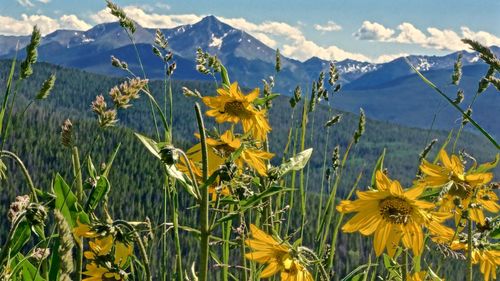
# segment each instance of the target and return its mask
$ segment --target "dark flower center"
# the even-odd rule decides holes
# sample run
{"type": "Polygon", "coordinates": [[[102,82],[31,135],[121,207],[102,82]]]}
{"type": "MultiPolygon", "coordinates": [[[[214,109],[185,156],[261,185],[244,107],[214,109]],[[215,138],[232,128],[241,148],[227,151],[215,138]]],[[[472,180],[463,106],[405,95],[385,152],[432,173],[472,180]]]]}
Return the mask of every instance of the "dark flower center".
{"type": "Polygon", "coordinates": [[[388,197],[380,202],[379,207],[380,213],[383,218],[387,221],[393,224],[405,224],[409,222],[413,209],[413,208],[405,199],[397,197],[388,197]]]}
{"type": "Polygon", "coordinates": [[[226,113],[230,115],[237,116],[241,118],[247,118],[251,117],[251,112],[246,109],[242,102],[238,101],[230,101],[232,102],[227,102],[224,106],[224,113],[226,113]]]}
{"type": "Polygon", "coordinates": [[[448,192],[449,195],[454,196],[460,197],[461,199],[465,199],[472,195],[472,190],[468,184],[464,182],[458,181],[453,181],[453,182],[448,192]]]}

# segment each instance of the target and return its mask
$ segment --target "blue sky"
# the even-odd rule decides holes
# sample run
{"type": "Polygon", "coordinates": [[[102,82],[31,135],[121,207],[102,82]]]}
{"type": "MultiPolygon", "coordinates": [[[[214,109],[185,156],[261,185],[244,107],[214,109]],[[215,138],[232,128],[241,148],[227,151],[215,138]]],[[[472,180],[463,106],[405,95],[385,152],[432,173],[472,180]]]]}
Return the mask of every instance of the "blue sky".
{"type": "MultiPolygon", "coordinates": [[[[283,0],[264,1],[260,0],[187,0],[165,1],[137,0],[115,0],[123,8],[144,27],[171,27],[181,24],[194,23],[205,15],[213,14],[229,24],[248,32],[273,48],[280,48],[283,54],[302,60],[314,55],[327,59],[337,59],[352,58],[360,60],[383,61],[404,54],[444,54],[464,48],[459,39],[465,36],[482,42],[489,45],[500,45],[500,1],[496,0],[453,1],[449,0],[400,0],[396,1],[382,0],[317,0],[313,1],[283,0]]],[[[104,10],[105,6],[104,0],[0,0],[0,34],[17,35],[29,33],[30,25],[37,23],[45,34],[59,28],[74,29],[86,29],[94,25],[111,19],[104,10]]]]}

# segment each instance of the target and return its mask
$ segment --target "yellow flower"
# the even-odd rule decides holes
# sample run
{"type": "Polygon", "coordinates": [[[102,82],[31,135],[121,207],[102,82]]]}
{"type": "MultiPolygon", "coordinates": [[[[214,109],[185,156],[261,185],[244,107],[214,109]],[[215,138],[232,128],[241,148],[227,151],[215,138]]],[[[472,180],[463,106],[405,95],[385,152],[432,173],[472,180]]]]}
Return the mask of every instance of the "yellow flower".
{"type": "Polygon", "coordinates": [[[245,96],[238,87],[238,83],[236,82],[230,85],[229,89],[221,88],[217,89],[218,96],[214,97],[203,97],[203,102],[211,109],[206,112],[207,116],[214,117],[218,123],[228,122],[235,123],[241,122],[245,133],[250,132],[254,138],[261,141],[266,139],[267,135],[271,130],[271,128],[265,116],[266,112],[265,110],[258,110],[253,106],[253,102],[259,95],[259,89],[257,88],[245,96]]]}
{"type": "Polygon", "coordinates": [[[76,226],[73,230],[73,235],[77,238],[93,238],[98,236],[98,234],[97,232],[92,230],[90,226],[86,224],[82,224],[77,218],[77,228],[76,226]]]}
{"type": "MultiPolygon", "coordinates": [[[[486,248],[481,249],[477,248],[473,248],[472,255],[472,264],[478,264],[479,262],[480,267],[480,271],[483,275],[485,281],[496,280],[497,272],[497,267],[500,266],[500,251],[486,248]]],[[[462,243],[458,241],[454,241],[450,247],[454,250],[467,250],[467,243],[462,243]]]]}
{"type": "Polygon", "coordinates": [[[488,173],[466,172],[463,163],[456,155],[452,155],[451,159],[443,148],[439,153],[439,159],[442,165],[433,164],[424,159],[420,169],[426,176],[423,181],[427,187],[441,187],[451,182],[454,184],[449,192],[459,196],[466,196],[470,191],[470,187],[473,187],[483,185],[491,181],[493,177],[493,173],[488,173]]]}
{"type": "Polygon", "coordinates": [[[281,280],[285,281],[312,281],[313,279],[310,273],[297,259],[292,256],[291,249],[287,246],[277,241],[272,237],[264,232],[251,223],[250,227],[252,239],[246,239],[245,244],[253,250],[252,252],[245,254],[245,257],[250,260],[267,265],[261,273],[259,278],[267,278],[272,276],[281,271],[281,280]]]}
{"type": "MultiPolygon", "coordinates": [[[[201,144],[197,144],[190,148],[186,153],[190,166],[197,181],[200,185],[203,181],[202,176],[202,161],[201,144]]],[[[208,160],[208,174],[210,175],[217,170],[220,166],[224,164],[225,160],[214,151],[210,149],[207,150],[208,160]]],[[[189,177],[191,177],[189,171],[188,166],[184,158],[182,156],[179,162],[176,167],[182,172],[189,177]]],[[[212,194],[212,201],[216,200],[217,193],[216,191],[217,183],[213,183],[209,188],[209,193],[212,194]]],[[[230,195],[230,190],[224,185],[220,192],[223,195],[230,195]]]]}
{"type": "Polygon", "coordinates": [[[454,231],[440,224],[451,216],[448,214],[431,212],[435,205],[425,201],[417,200],[418,196],[423,192],[423,188],[415,187],[404,191],[399,182],[390,180],[384,173],[377,171],[376,176],[376,180],[377,190],[372,190],[364,192],[358,191],[357,193],[358,199],[354,201],[344,200],[337,206],[337,210],[342,213],[358,212],[343,226],[342,230],[349,233],[358,231],[363,235],[368,236],[374,234],[374,247],[376,255],[380,256],[383,252],[385,248],[390,256],[394,256],[396,250],[402,239],[405,248],[411,248],[415,255],[418,256],[422,253],[424,243],[422,226],[426,226],[432,234],[442,236],[451,237],[454,231]]]}
{"type": "Polygon", "coordinates": [[[467,209],[470,205],[474,206],[470,210],[470,216],[472,220],[484,225],[485,223],[485,217],[482,208],[494,213],[500,211],[500,207],[497,196],[493,191],[482,189],[484,185],[491,181],[493,177],[493,173],[484,173],[472,171],[466,172],[463,164],[455,154],[449,157],[445,150],[441,150],[439,154],[439,158],[441,165],[437,165],[424,160],[420,168],[425,177],[418,183],[425,187],[441,187],[448,186],[449,188],[445,196],[440,200],[439,204],[441,212],[451,212],[455,214],[455,218],[456,224],[461,219],[462,209],[467,209]]]}
{"type": "Polygon", "coordinates": [[[416,272],[413,274],[408,273],[407,276],[407,281],[424,281],[428,280],[437,281],[443,281],[445,280],[432,273],[432,272],[428,274],[426,271],[419,271],[421,272],[416,272]]]}
{"type": "Polygon", "coordinates": [[[88,277],[83,279],[82,281],[110,281],[114,280],[118,281],[127,280],[126,277],[126,273],[122,271],[116,272],[112,271],[109,269],[96,264],[96,263],[92,262],[92,263],[87,264],[86,269],[87,270],[82,273],[85,275],[90,277],[88,277]]]}
{"type": "MultiPolygon", "coordinates": [[[[236,163],[241,169],[245,163],[246,164],[258,172],[260,175],[265,176],[267,172],[267,167],[265,162],[270,159],[274,156],[274,154],[260,150],[247,147],[244,147],[241,151],[240,156],[236,159],[236,163]]],[[[207,138],[207,145],[211,147],[223,157],[226,158],[241,147],[242,143],[241,139],[235,137],[233,133],[229,130],[220,136],[220,140],[216,140],[211,138],[207,138]]]]}
{"type": "Polygon", "coordinates": [[[420,271],[422,272],[417,272],[412,275],[413,274],[408,273],[407,276],[407,281],[425,281],[425,278],[427,274],[425,271],[420,271]]]}
{"type": "Polygon", "coordinates": [[[113,237],[112,235],[108,235],[102,238],[95,238],[94,241],[90,241],[89,243],[90,251],[86,251],[84,252],[84,256],[88,259],[96,259],[96,256],[104,256],[110,253],[111,250],[113,246],[113,237]]]}

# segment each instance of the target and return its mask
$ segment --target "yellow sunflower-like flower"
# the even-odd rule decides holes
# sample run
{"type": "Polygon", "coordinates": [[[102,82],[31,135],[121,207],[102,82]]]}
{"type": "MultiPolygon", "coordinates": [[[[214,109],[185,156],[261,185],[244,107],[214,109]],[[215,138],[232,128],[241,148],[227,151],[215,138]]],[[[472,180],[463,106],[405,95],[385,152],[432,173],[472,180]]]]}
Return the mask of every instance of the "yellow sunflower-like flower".
{"type": "Polygon", "coordinates": [[[228,122],[235,123],[241,122],[245,133],[250,132],[255,139],[262,141],[266,139],[267,135],[271,130],[271,128],[266,117],[266,110],[258,110],[254,107],[253,102],[259,95],[259,89],[257,88],[245,96],[238,87],[238,83],[234,82],[228,89],[222,88],[217,89],[218,96],[212,97],[203,97],[203,102],[211,109],[206,112],[207,116],[214,117],[218,123],[228,122]]]}
{"type": "Polygon", "coordinates": [[[96,231],[92,230],[90,226],[88,224],[84,224],[79,221],[81,220],[77,220],[77,225],[73,230],[73,235],[78,238],[93,238],[98,236],[99,235],[96,231]]]}
{"type": "MultiPolygon", "coordinates": [[[[264,151],[247,147],[244,147],[241,152],[239,156],[236,160],[236,163],[241,169],[245,163],[246,164],[258,172],[260,175],[265,176],[267,172],[267,167],[265,162],[271,159],[274,155],[274,154],[264,151]]],[[[240,138],[235,137],[233,133],[229,130],[220,136],[220,140],[216,140],[211,138],[207,138],[207,145],[209,146],[226,159],[229,155],[242,147],[242,142],[240,138]]]]}
{"type": "Polygon", "coordinates": [[[120,270],[118,272],[112,271],[112,270],[105,267],[99,265],[94,262],[87,264],[86,269],[87,270],[82,273],[87,276],[89,276],[85,278],[81,281],[110,281],[114,280],[118,281],[127,280],[125,272],[120,270]]]}
{"type": "Polygon", "coordinates": [[[261,273],[259,278],[268,278],[280,272],[281,280],[288,281],[312,281],[313,277],[307,269],[297,259],[292,256],[291,249],[287,246],[277,241],[271,236],[267,234],[251,223],[250,228],[252,239],[246,239],[245,244],[253,250],[252,252],[245,254],[245,257],[250,260],[267,265],[261,273]]]}
{"type": "Polygon", "coordinates": [[[416,272],[412,274],[408,273],[407,276],[407,281],[428,281],[426,280],[433,281],[445,281],[445,279],[443,279],[433,273],[432,271],[429,273],[425,271],[419,271],[421,272],[416,272]]]}
{"type": "Polygon", "coordinates": [[[126,280],[126,273],[123,269],[127,263],[128,258],[133,254],[133,246],[116,240],[113,244],[113,237],[110,235],[106,236],[106,237],[89,242],[90,250],[83,253],[86,259],[90,260],[92,261],[86,265],[86,270],[83,274],[90,277],[84,279],[83,281],[114,280],[126,280]],[[111,257],[109,257],[111,263],[99,264],[95,259],[99,256],[105,256],[110,255],[113,248],[114,245],[114,251],[111,257]]]}
{"type": "MultiPolygon", "coordinates": [[[[480,271],[483,275],[485,281],[496,280],[497,274],[497,267],[500,266],[500,251],[492,249],[484,248],[482,249],[478,248],[474,248],[472,252],[472,263],[475,264],[479,263],[480,271]]],[[[451,249],[456,250],[467,250],[467,244],[457,241],[453,241],[452,246],[451,244],[451,249]]]]}
{"type": "MultiPolygon", "coordinates": [[[[190,148],[186,153],[190,166],[198,183],[200,184],[203,182],[202,175],[202,161],[201,144],[197,144],[190,148]]],[[[208,160],[208,174],[210,175],[217,170],[220,166],[224,164],[225,160],[221,156],[216,154],[213,150],[209,149],[207,150],[208,160]]],[[[181,156],[179,163],[177,164],[177,168],[186,175],[190,177],[188,166],[185,160],[181,156]]],[[[217,197],[217,183],[215,183],[210,186],[208,191],[212,196],[212,201],[215,201],[217,197]]],[[[231,194],[229,189],[225,186],[223,186],[219,193],[226,196],[231,194]]]]}
{"type": "Polygon", "coordinates": [[[472,220],[483,225],[485,224],[485,218],[482,208],[491,212],[496,213],[500,211],[500,207],[497,196],[493,191],[482,188],[493,179],[493,174],[488,172],[477,172],[473,170],[466,172],[462,161],[455,155],[448,156],[444,149],[439,152],[439,159],[440,165],[434,164],[424,160],[420,167],[424,177],[418,184],[427,187],[447,187],[448,191],[439,203],[440,211],[454,213],[456,224],[461,217],[462,210],[471,207],[470,212],[470,216],[472,220]]]}
{"type": "Polygon", "coordinates": [[[95,238],[94,241],[89,241],[89,246],[90,250],[84,252],[84,256],[88,259],[96,259],[96,256],[104,256],[110,253],[111,250],[113,246],[113,237],[112,235],[108,235],[102,238],[95,238]]]}
{"type": "Polygon", "coordinates": [[[452,215],[430,211],[436,206],[429,202],[417,200],[423,191],[419,186],[404,191],[398,181],[391,180],[383,173],[377,170],[376,179],[377,189],[364,192],[358,191],[357,195],[359,199],[352,201],[344,200],[337,206],[337,210],[342,213],[357,212],[341,229],[345,232],[350,233],[358,231],[365,236],[374,235],[374,247],[376,255],[380,256],[385,248],[390,256],[394,256],[396,250],[402,239],[404,247],[412,250],[417,257],[421,254],[424,246],[423,227],[427,227],[433,235],[452,237],[454,231],[440,224],[452,215]]]}

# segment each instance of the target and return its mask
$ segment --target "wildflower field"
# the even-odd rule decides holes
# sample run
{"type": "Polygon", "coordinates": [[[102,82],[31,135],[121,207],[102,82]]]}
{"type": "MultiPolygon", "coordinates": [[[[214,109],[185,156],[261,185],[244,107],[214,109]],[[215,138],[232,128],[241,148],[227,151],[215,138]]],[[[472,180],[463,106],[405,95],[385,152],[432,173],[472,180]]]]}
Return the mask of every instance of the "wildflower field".
{"type": "MultiPolygon", "coordinates": [[[[500,226],[497,167],[500,157],[495,137],[474,120],[474,103],[489,86],[500,91],[500,61],[490,49],[473,40],[462,39],[489,67],[481,80],[470,104],[465,104],[462,90],[456,94],[445,93],[408,61],[408,66],[450,107],[454,108],[460,127],[450,131],[418,131],[369,120],[362,108],[358,115],[338,112],[332,108],[336,96],[342,95],[342,80],[334,62],[306,88],[295,86],[292,97],[281,95],[273,89],[280,83],[281,53],[276,49],[275,72],[263,74],[263,85],[246,88],[236,81],[218,57],[198,48],[196,55],[196,70],[210,78],[209,82],[176,81],[176,54],[171,51],[167,37],[157,29],[151,51],[163,68],[164,80],[149,80],[137,51],[137,60],[142,68],[140,74],[133,71],[128,62],[112,55],[110,63],[128,78],[108,78],[72,70],[65,70],[37,62],[41,33],[35,25],[25,54],[0,64],[0,196],[0,280],[179,280],[281,280],[285,281],[340,280],[433,280],[496,280],[500,259],[500,226]],[[390,136],[398,141],[383,151],[372,149],[382,136],[390,136]],[[79,96],[60,96],[55,93],[59,82],[61,92],[81,91],[79,96]],[[56,106],[66,105],[69,110],[58,112],[56,106]],[[414,158],[415,170],[405,159],[414,158]],[[106,87],[106,94],[101,94],[96,87],[106,87]],[[86,116],[75,122],[73,116],[86,116]]],[[[117,4],[106,1],[108,9],[135,45],[136,23],[117,4]]],[[[461,56],[457,56],[449,83],[460,86],[462,74],[461,56]]]]}

